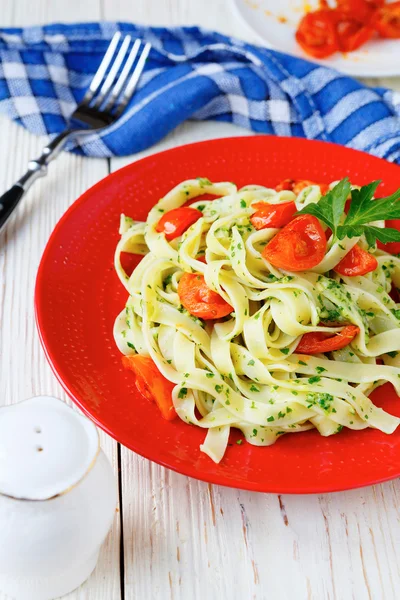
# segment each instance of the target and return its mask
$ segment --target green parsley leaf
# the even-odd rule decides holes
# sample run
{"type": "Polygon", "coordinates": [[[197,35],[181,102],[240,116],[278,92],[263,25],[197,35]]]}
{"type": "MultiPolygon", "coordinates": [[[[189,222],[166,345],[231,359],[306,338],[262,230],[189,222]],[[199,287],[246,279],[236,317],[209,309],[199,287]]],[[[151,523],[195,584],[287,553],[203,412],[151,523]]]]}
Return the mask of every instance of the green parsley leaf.
{"type": "Polygon", "coordinates": [[[339,224],[344,211],[345,203],[350,192],[350,184],[347,177],[339,182],[336,186],[320,199],[317,204],[312,203],[304,207],[298,214],[310,214],[315,216],[330,227],[336,237],[340,240],[346,237],[350,238],[360,236],[364,234],[367,242],[370,247],[374,246],[377,239],[384,243],[396,241],[400,241],[400,232],[391,228],[380,228],[369,224],[375,221],[400,218],[400,189],[388,197],[373,199],[374,194],[380,183],[379,179],[357,189],[351,190],[351,200],[350,207],[344,222],[339,224]]]}
{"type": "Polygon", "coordinates": [[[242,208],[246,208],[247,205],[245,200],[241,199],[240,202],[241,209],[242,208]]]}
{"type": "Polygon", "coordinates": [[[380,220],[387,219],[395,219],[400,217],[400,189],[393,194],[387,197],[373,200],[373,196],[380,182],[379,180],[364,186],[359,190],[352,190],[351,194],[352,198],[348,214],[342,226],[338,227],[337,234],[339,238],[359,236],[365,233],[367,241],[370,246],[374,244],[376,239],[386,239],[392,241],[400,241],[400,233],[390,228],[381,229],[370,225],[366,227],[369,223],[380,220]]]}
{"type": "Polygon", "coordinates": [[[400,231],[390,227],[381,228],[373,226],[364,226],[364,233],[366,237],[367,242],[371,248],[375,243],[375,238],[384,243],[400,241],[400,231]],[[374,240],[371,244],[369,241],[373,239],[374,240]]]}
{"type": "Polygon", "coordinates": [[[280,352],[286,355],[289,353],[289,348],[284,348],[280,349],[280,352]]]}
{"type": "Polygon", "coordinates": [[[336,234],[339,223],[344,211],[345,204],[351,190],[349,179],[346,177],[339,182],[336,186],[320,199],[318,203],[312,203],[307,205],[300,211],[296,214],[310,214],[315,216],[322,221],[336,234]]]}
{"type": "Polygon", "coordinates": [[[182,387],[179,392],[178,394],[178,398],[183,399],[187,394],[187,388],[183,387],[182,387]]]}

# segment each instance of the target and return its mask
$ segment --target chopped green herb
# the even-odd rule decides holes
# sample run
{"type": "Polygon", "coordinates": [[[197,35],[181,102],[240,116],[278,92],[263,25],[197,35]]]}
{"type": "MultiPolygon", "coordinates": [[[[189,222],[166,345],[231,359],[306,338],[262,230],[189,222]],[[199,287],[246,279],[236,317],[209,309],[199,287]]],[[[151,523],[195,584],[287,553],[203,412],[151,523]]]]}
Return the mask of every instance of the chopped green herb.
{"type": "Polygon", "coordinates": [[[281,351],[280,352],[286,355],[289,353],[290,349],[288,348],[283,348],[279,350],[281,351]]]}
{"type": "Polygon", "coordinates": [[[212,183],[208,178],[202,177],[198,177],[196,178],[199,182],[200,186],[208,185],[212,185],[212,183]]]}
{"type": "Polygon", "coordinates": [[[186,387],[182,387],[179,392],[178,394],[178,398],[182,399],[187,395],[187,391],[188,391],[186,387]]]}
{"type": "Polygon", "coordinates": [[[350,238],[360,236],[364,234],[369,247],[374,246],[377,239],[384,243],[400,241],[400,232],[391,228],[380,228],[369,224],[375,221],[386,219],[400,219],[400,189],[388,197],[373,199],[374,194],[381,181],[375,181],[358,189],[351,189],[349,179],[343,179],[323,197],[319,200],[318,204],[312,203],[303,208],[299,213],[305,213],[314,215],[330,227],[335,237],[341,240],[346,237],[350,238]],[[349,210],[344,221],[341,221],[346,201],[351,192],[351,202],[349,210]]]}

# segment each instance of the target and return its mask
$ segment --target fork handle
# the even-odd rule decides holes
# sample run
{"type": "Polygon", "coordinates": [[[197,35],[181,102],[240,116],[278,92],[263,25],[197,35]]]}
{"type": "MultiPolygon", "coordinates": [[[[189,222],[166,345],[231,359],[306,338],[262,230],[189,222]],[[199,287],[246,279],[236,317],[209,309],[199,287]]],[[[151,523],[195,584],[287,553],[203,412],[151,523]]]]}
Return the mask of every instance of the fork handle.
{"type": "Polygon", "coordinates": [[[0,201],[0,230],[8,219],[18,204],[24,193],[24,188],[18,184],[17,183],[1,196],[0,201]]]}
{"type": "Polygon", "coordinates": [[[28,163],[28,169],[24,175],[7,191],[0,197],[0,231],[19,203],[22,197],[37,179],[46,175],[48,170],[47,167],[50,162],[57,157],[67,141],[72,132],[71,130],[66,130],[58,135],[45,146],[40,157],[28,163]]]}

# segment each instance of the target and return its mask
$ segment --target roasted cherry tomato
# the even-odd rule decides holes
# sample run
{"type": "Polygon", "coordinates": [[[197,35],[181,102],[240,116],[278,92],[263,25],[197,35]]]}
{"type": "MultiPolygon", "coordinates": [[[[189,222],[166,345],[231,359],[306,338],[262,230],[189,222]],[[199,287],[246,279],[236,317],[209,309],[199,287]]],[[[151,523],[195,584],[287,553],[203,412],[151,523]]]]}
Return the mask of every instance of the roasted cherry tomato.
{"type": "MultiPolygon", "coordinates": [[[[384,244],[378,240],[377,243],[378,248],[382,249],[391,254],[400,254],[400,242],[391,242],[384,244]]],[[[385,222],[387,227],[396,229],[400,231],[400,219],[396,219],[394,220],[388,220],[385,222]]]]}
{"type": "Polygon", "coordinates": [[[270,204],[266,202],[259,202],[252,205],[252,207],[256,209],[256,212],[249,218],[254,227],[258,230],[266,228],[280,228],[286,225],[293,219],[295,213],[297,212],[297,208],[294,202],[288,202],[276,204],[270,204]]]}
{"type": "Polygon", "coordinates": [[[314,267],[320,263],[325,254],[327,244],[325,234],[318,219],[314,216],[306,214],[297,217],[277,233],[265,247],[262,254],[265,259],[275,266],[282,269],[290,271],[303,271],[314,267]]]}
{"type": "Polygon", "coordinates": [[[285,179],[278,184],[275,189],[279,192],[280,191],[286,190],[289,191],[293,191],[293,187],[295,183],[295,180],[291,179],[285,179]]]}
{"type": "Polygon", "coordinates": [[[167,212],[161,218],[157,224],[156,229],[157,231],[165,234],[166,239],[170,241],[182,235],[186,230],[190,226],[198,220],[202,215],[201,211],[188,207],[183,207],[181,208],[177,208],[167,212]]]}
{"type": "Polygon", "coordinates": [[[343,14],[343,17],[338,21],[337,28],[339,44],[339,49],[344,52],[350,52],[359,48],[371,38],[374,32],[374,28],[371,26],[343,14]]]}
{"type": "Polygon", "coordinates": [[[135,375],[135,383],[138,390],[145,398],[155,401],[163,417],[167,420],[173,420],[177,415],[172,400],[172,392],[175,384],[166,379],[160,372],[151,358],[137,354],[130,356],[122,356],[122,362],[124,367],[132,371],[135,375]]]}
{"type": "Polygon", "coordinates": [[[374,271],[378,265],[377,259],[372,255],[361,248],[356,244],[336,266],[334,269],[338,274],[349,277],[362,275],[374,271]]]}
{"type": "Polygon", "coordinates": [[[381,6],[376,12],[373,17],[373,25],[381,37],[386,38],[400,38],[400,2],[398,1],[393,3],[381,6]]]}
{"type": "Polygon", "coordinates": [[[329,56],[336,52],[339,48],[338,38],[336,24],[336,18],[335,11],[323,9],[306,14],[300,21],[296,34],[296,40],[306,53],[316,58],[324,58],[329,56]]]}
{"type": "Polygon", "coordinates": [[[327,184],[321,183],[317,183],[313,181],[307,180],[297,180],[294,185],[293,188],[293,192],[297,195],[305,188],[310,186],[313,185],[318,185],[320,188],[321,194],[324,195],[329,191],[329,185],[327,184]]]}
{"type": "Polygon", "coordinates": [[[385,0],[337,0],[337,9],[342,12],[346,13],[354,19],[358,20],[359,22],[366,23],[370,20],[376,10],[380,7],[384,5],[385,0]]]}
{"type": "Polygon", "coordinates": [[[218,319],[228,315],[233,311],[233,307],[229,304],[218,294],[209,288],[206,284],[203,275],[184,273],[181,278],[178,285],[178,295],[183,306],[194,316],[207,320],[218,319]]]}
{"type": "Polygon", "coordinates": [[[352,325],[346,325],[342,331],[329,337],[323,332],[311,332],[303,335],[296,349],[296,353],[307,354],[311,355],[314,354],[329,352],[334,350],[338,350],[348,345],[355,337],[359,332],[359,327],[352,325]]]}
{"type": "Polygon", "coordinates": [[[312,185],[319,185],[322,195],[325,195],[329,190],[329,185],[322,183],[317,183],[313,181],[309,180],[301,180],[285,179],[275,187],[276,191],[280,191],[284,190],[293,191],[297,195],[305,188],[312,185]]]}

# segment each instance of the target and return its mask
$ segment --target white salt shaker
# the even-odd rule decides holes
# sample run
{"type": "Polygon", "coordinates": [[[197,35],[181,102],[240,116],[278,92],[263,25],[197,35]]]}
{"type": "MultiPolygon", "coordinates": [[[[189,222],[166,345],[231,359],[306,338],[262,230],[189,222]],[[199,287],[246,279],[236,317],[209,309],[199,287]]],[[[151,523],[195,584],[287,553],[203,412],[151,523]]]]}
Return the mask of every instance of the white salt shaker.
{"type": "Polygon", "coordinates": [[[16,600],[51,600],[72,591],[86,580],[94,569],[98,558],[100,547],[106,536],[114,517],[117,499],[115,479],[111,466],[99,445],[99,435],[93,423],[55,398],[40,396],[0,410],[0,590],[16,600]]]}

